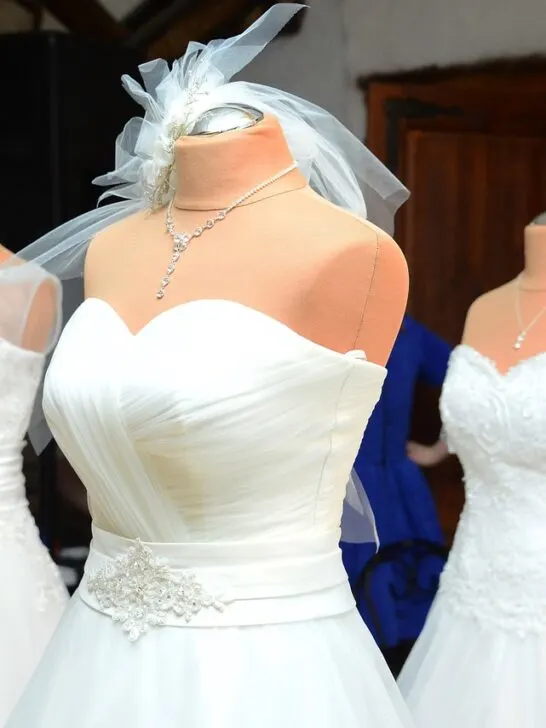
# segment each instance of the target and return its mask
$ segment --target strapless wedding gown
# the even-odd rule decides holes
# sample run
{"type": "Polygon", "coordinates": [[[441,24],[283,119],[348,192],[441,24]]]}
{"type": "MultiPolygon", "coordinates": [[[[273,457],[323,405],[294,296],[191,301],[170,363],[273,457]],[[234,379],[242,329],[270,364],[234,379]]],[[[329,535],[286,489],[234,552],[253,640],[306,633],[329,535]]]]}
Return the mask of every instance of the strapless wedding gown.
{"type": "Polygon", "coordinates": [[[442,417],[449,444],[461,459],[465,474],[466,503],[460,519],[452,552],[441,579],[441,587],[422,633],[398,681],[418,728],[538,728],[546,723],[546,354],[523,361],[502,376],[493,362],[467,346],[460,346],[453,352],[441,399],[442,417]]]}
{"type": "Polygon", "coordinates": [[[94,520],[93,541],[83,580],[8,728],[275,728],[403,728],[412,721],[384,661],[355,609],[338,548],[339,526],[345,487],[368,417],[380,393],[386,370],[353,354],[341,355],[309,341],[269,316],[231,300],[195,300],[159,314],[135,336],[106,302],[89,298],[69,321],[47,374],[44,404],[54,435],[88,490],[94,520]]]}
{"type": "Polygon", "coordinates": [[[22,470],[22,447],[44,363],[43,354],[22,349],[0,337],[0,726],[4,726],[7,718],[24,689],[39,661],[69,597],[47,550],[41,543],[37,529],[28,507],[22,470]]]}

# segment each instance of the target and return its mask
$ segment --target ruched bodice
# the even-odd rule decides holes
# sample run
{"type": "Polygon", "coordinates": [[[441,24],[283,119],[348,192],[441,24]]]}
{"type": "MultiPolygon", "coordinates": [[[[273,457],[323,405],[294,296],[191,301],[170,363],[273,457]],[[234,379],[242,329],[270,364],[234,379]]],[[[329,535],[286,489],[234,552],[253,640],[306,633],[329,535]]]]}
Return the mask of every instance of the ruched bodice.
{"type": "Polygon", "coordinates": [[[453,354],[441,399],[442,416],[450,447],[460,457],[465,473],[466,502],[460,521],[453,550],[442,578],[442,591],[458,609],[483,621],[524,632],[530,629],[546,629],[546,459],[546,419],[544,404],[546,400],[545,354],[525,360],[503,375],[496,368],[494,363],[468,346],[460,346],[453,354]]]}
{"type": "Polygon", "coordinates": [[[86,486],[94,518],[93,538],[83,577],[70,608],[9,728],[25,728],[50,723],[67,728],[84,717],[85,725],[199,726],[216,727],[285,726],[408,728],[412,725],[392,679],[356,610],[339,551],[340,520],[347,482],[369,416],[378,398],[386,371],[355,352],[343,356],[312,342],[267,315],[229,300],[205,300],[185,303],[160,314],[134,336],[108,303],[88,298],[67,324],[46,375],[44,405],[53,434],[86,486]]]}
{"type": "Polygon", "coordinates": [[[58,346],[46,380],[45,409],[53,434],[88,489],[94,520],[102,528],[130,538],[139,537],[152,541],[200,542],[286,540],[335,532],[339,525],[346,484],[367,421],[380,393],[386,370],[350,355],[341,355],[308,340],[263,313],[231,301],[205,300],[186,303],[160,314],[134,336],[110,306],[99,299],[88,299],[69,323],[58,346]]]}

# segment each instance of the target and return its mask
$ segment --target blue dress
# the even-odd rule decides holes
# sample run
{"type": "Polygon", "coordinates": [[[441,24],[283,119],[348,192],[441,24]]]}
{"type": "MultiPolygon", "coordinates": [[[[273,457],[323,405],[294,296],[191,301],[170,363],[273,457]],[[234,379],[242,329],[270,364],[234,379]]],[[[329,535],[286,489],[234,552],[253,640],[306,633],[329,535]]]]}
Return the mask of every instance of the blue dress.
{"type": "MultiPolygon", "coordinates": [[[[440,388],[444,379],[451,350],[448,344],[410,317],[406,316],[387,365],[388,373],[380,399],[372,415],[355,463],[355,468],[366,490],[375,516],[381,548],[390,544],[411,539],[422,539],[443,545],[444,540],[435,505],[429,486],[420,468],[405,455],[410,430],[416,385],[419,380],[440,388]]],[[[416,639],[423,626],[431,601],[394,598],[393,591],[397,577],[394,569],[382,569],[382,577],[377,579],[371,596],[376,611],[380,617],[382,630],[381,647],[392,647],[400,642],[416,639]]],[[[353,586],[367,563],[376,552],[373,544],[354,544],[342,543],[343,558],[350,580],[353,586]]],[[[359,604],[360,613],[374,634],[374,625],[364,604],[359,604]]],[[[441,565],[439,560],[435,567],[439,573],[441,565]]]]}

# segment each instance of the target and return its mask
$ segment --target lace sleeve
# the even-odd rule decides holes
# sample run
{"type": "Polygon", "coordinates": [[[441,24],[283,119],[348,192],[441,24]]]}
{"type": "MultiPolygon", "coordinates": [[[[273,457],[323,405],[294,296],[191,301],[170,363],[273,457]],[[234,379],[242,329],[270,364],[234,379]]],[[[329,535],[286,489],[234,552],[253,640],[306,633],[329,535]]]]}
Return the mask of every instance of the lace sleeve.
{"type": "Polygon", "coordinates": [[[60,281],[34,264],[25,262],[14,255],[0,265],[0,338],[19,348],[46,354],[51,350],[57,338],[61,322],[61,309],[62,297],[60,281]]]}

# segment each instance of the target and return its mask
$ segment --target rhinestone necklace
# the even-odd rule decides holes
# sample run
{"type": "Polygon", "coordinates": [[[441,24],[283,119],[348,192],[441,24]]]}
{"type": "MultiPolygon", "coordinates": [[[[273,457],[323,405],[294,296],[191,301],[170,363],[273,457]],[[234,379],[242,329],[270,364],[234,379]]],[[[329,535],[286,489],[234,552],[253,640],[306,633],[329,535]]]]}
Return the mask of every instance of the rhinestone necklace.
{"type": "Polygon", "coordinates": [[[174,199],[168,204],[166,215],[166,229],[173,241],[172,255],[164,276],[156,293],[156,299],[162,299],[165,295],[165,289],[169,284],[181,255],[188,247],[192,239],[199,237],[207,230],[211,229],[219,222],[225,219],[229,213],[251,197],[296,169],[298,165],[295,161],[294,163],[256,186],[219,212],[214,217],[207,219],[203,225],[195,228],[192,233],[176,232],[172,214],[174,199]]]}
{"type": "Polygon", "coordinates": [[[520,295],[522,275],[520,274],[516,280],[516,301],[515,299],[516,316],[520,332],[517,337],[513,345],[513,349],[520,350],[529,331],[539,320],[543,316],[546,311],[546,305],[543,307],[527,326],[524,326],[522,321],[520,301],[520,295]]]}

